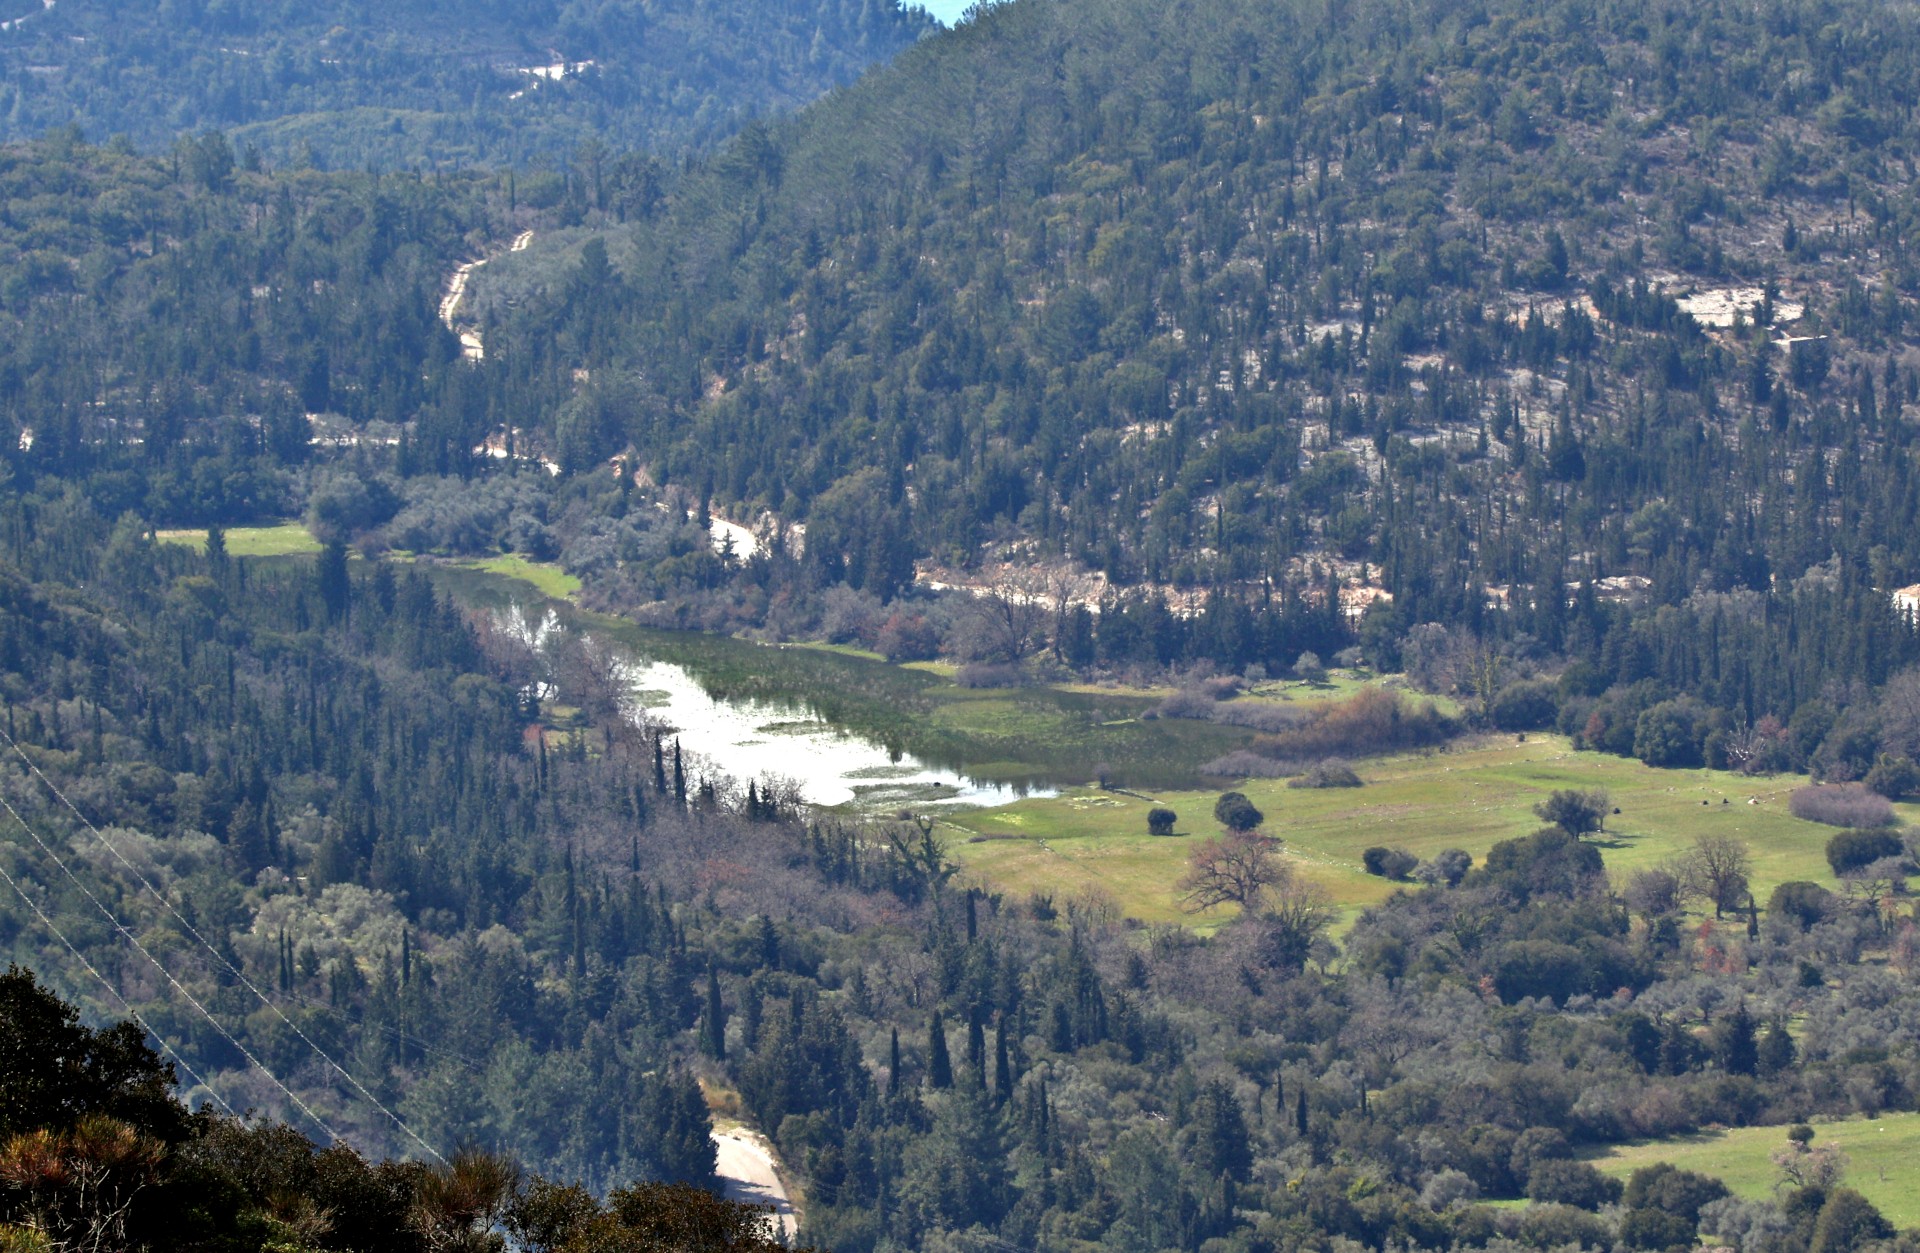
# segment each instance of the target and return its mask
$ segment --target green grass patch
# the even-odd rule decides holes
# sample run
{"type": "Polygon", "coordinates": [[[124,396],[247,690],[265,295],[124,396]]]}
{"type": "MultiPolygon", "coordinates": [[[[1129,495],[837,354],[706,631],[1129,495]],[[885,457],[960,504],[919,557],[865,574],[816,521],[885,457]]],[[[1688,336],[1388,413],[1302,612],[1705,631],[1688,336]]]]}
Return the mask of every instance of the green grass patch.
{"type": "MultiPolygon", "coordinates": [[[[269,526],[232,528],[224,532],[226,551],[233,557],[278,557],[313,554],[321,551],[321,545],[301,522],[289,521],[269,526]]],[[[159,542],[187,545],[204,550],[207,537],[206,528],[166,530],[155,533],[159,542]]]]}
{"type": "Polygon", "coordinates": [[[569,600],[578,593],[581,587],[581,581],[554,563],[534,561],[516,554],[511,554],[458,563],[463,566],[490,574],[521,581],[533,587],[544,596],[559,600],[569,600]]]}
{"type": "MultiPolygon", "coordinates": [[[[1610,870],[1620,875],[1679,856],[1703,833],[1728,833],[1746,842],[1754,859],[1754,889],[1761,902],[1781,882],[1803,878],[1833,884],[1823,851],[1832,830],[1794,818],[1787,810],[1787,795],[1804,781],[1795,777],[1754,779],[1723,772],[1657,770],[1634,760],[1574,751],[1565,739],[1547,736],[1358,762],[1356,768],[1368,786],[1358,789],[1289,789],[1282,780],[1250,780],[1236,785],[1267,815],[1266,830],[1286,841],[1286,854],[1305,877],[1319,884],[1349,913],[1382,900],[1399,886],[1365,874],[1360,856],[1371,845],[1402,847],[1423,858],[1454,846],[1482,859],[1492,845],[1539,829],[1531,807],[1558,788],[1606,788],[1621,811],[1596,841],[1610,870]]],[[[1219,833],[1211,815],[1218,791],[1168,790],[1142,796],[1082,791],[952,816],[951,823],[965,833],[956,854],[970,871],[1004,888],[1072,893],[1095,885],[1115,894],[1130,915],[1152,922],[1184,918],[1174,888],[1194,840],[1219,833]],[[1148,836],[1146,812],[1159,804],[1175,810],[1183,837],[1148,836]]]]}
{"type": "MultiPolygon", "coordinates": [[[[1861,1192],[1899,1229],[1920,1226],[1920,1113],[1897,1113],[1876,1118],[1817,1123],[1815,1144],[1837,1145],[1850,1159],[1843,1183],[1861,1192]]],[[[1785,1125],[1701,1132],[1693,1135],[1617,1146],[1591,1159],[1597,1169],[1624,1180],[1639,1168],[1661,1162],[1718,1177],[1737,1195],[1755,1200],[1772,1196],[1779,1176],[1770,1155],[1788,1144],[1785,1125]]]]}

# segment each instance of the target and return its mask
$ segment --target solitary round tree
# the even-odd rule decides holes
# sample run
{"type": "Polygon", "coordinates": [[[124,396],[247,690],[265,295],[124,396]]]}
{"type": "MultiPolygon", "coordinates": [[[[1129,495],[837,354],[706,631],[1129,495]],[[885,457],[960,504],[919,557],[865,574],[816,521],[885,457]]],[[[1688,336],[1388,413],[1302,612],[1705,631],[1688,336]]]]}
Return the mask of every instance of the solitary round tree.
{"type": "Polygon", "coordinates": [[[1559,790],[1552,793],[1547,800],[1533,807],[1535,814],[1542,819],[1559,827],[1568,834],[1576,838],[1604,830],[1604,822],[1611,805],[1610,796],[1603,790],[1559,790]]]}
{"type": "Polygon", "coordinates": [[[1264,814],[1239,792],[1228,792],[1221,795],[1215,805],[1214,816],[1218,822],[1235,832],[1246,832],[1258,828],[1264,821],[1264,814]]]}

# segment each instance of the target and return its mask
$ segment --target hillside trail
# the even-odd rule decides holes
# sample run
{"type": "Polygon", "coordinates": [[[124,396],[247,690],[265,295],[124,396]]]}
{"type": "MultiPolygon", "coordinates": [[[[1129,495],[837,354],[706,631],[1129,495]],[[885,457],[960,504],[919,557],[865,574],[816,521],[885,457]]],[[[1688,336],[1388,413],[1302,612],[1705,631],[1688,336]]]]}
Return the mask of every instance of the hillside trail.
{"type": "MultiPolygon", "coordinates": [[[[477,328],[470,326],[462,329],[457,320],[460,307],[464,301],[472,275],[480,268],[496,258],[497,254],[465,262],[453,271],[439,309],[440,320],[459,337],[463,354],[468,360],[479,361],[485,358],[484,344],[477,328]]],[[[535,233],[529,230],[517,236],[506,251],[511,254],[523,251],[532,243],[535,233]]]]}
{"type": "Polygon", "coordinates": [[[785,1238],[791,1241],[797,1233],[798,1219],[779,1175],[772,1147],[763,1137],[745,1127],[734,1127],[724,1131],[717,1129],[712,1133],[717,1159],[716,1169],[729,1200],[774,1207],[772,1218],[785,1238]]]}

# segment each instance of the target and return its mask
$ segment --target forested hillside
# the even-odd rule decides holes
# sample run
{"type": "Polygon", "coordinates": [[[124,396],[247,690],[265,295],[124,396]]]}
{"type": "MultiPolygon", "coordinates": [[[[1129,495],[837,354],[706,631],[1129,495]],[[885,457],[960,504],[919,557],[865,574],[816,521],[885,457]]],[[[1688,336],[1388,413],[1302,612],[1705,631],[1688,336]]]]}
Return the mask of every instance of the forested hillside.
{"type": "Polygon", "coordinates": [[[786,1246],[767,1238],[760,1213],[684,1183],[640,1182],[614,1190],[604,1203],[576,1186],[525,1175],[511,1158],[467,1147],[438,1161],[370,1161],[345,1144],[316,1142],[287,1127],[221,1109],[188,1110],[172,1092],[180,1069],[155,1053],[131,1019],[95,1031],[30,971],[11,965],[0,980],[0,1240],[7,1249],[296,1250],[331,1249],[361,1253],[421,1253],[446,1248],[501,1249],[500,1227],[522,1248],[583,1253],[666,1239],[747,1253],[775,1253],[786,1246]]]}
{"type": "MultiPolygon", "coordinates": [[[[1675,1247],[1702,1229],[1774,1253],[1876,1248],[1892,1229],[1844,1180],[1844,1155],[1789,1156],[1779,1202],[1735,1199],[1711,1178],[1650,1166],[1623,1188],[1576,1159],[1583,1149],[1717,1123],[1762,1124],[1909,1108],[1915,1103],[1911,909],[1861,878],[1844,894],[1801,883],[1743,905],[1737,842],[1707,836],[1692,856],[1733,899],[1727,922],[1682,922],[1696,883],[1652,870],[1614,892],[1574,817],[1473,859],[1448,853],[1429,880],[1370,911],[1335,946],[1324,901],[1282,868],[1216,936],[1126,927],[1108,898],[994,895],[961,886],[931,823],[852,824],[808,817],[682,757],[670,737],[626,719],[614,659],[571,638],[460,610],[413,569],[349,562],[338,544],[314,558],[256,564],[152,540],[49,485],[8,502],[0,650],[5,706],[2,944],[108,1019],[131,1012],[172,1051],[195,1103],[277,1112],[304,1136],[420,1159],[475,1142],[553,1177],[603,1187],[710,1176],[708,1092],[769,1132],[805,1189],[807,1238],[836,1249],[941,1248],[1324,1249],[1338,1236],[1375,1248],[1675,1247]],[[1474,1203],[1525,1195],[1524,1211],[1474,1203]]],[[[112,1186],[155,1190],[120,1222],[198,1198],[195,1223],[230,1224],[229,1248],[375,1249],[433,1238],[425,1172],[155,1111],[155,1067],[122,1032],[89,1047],[118,1087],[97,1098],[80,1078],[0,1125],[0,1222],[71,1236],[112,1186]]],[[[32,1046],[14,1041],[0,1083],[31,1077],[32,1046]]],[[[171,1224],[146,1229],[155,1248],[183,1237],[171,1224]]]]}
{"type": "Polygon", "coordinates": [[[146,149],[164,147],[178,136],[219,129],[278,163],[310,160],[332,167],[524,163],[590,146],[613,152],[641,149],[669,157],[713,145],[749,118],[804,104],[885,60],[935,27],[921,10],[902,10],[890,0],[704,0],[506,3],[495,0],[407,0],[391,3],[121,5],[99,0],[64,0],[57,4],[14,5],[0,31],[0,141],[21,139],[73,123],[96,141],[123,134],[146,149]]]}
{"type": "MultiPolygon", "coordinates": [[[[1033,0],[998,6],[804,114],[743,137],[585,263],[577,235],[486,276],[512,297],[502,377],[545,379],[551,447],[571,466],[631,444],[647,473],[742,517],[805,523],[811,577],[894,594],[917,558],[925,578],[979,578],[1004,560],[1088,571],[1101,586],[1264,606],[1275,591],[1321,597],[1332,570],[1355,608],[1381,600],[1356,631],[1389,667],[1420,624],[1586,659],[1585,695],[1652,677],[1660,695],[1695,694],[1741,727],[1884,678],[1920,654],[1891,592],[1920,578],[1920,468],[1916,464],[1914,103],[1920,31],[1910,10],[1873,3],[1533,7],[1370,2],[1346,6],[1033,0]],[[567,404],[581,367],[628,390],[612,408],[567,404]]],[[[1226,625],[1151,651],[1240,665],[1293,659],[1226,625]]]]}
{"type": "MultiPolygon", "coordinates": [[[[1702,1234],[1747,1253],[1913,1249],[1847,1180],[1825,1121],[1920,1107],[1913,858],[1883,798],[1823,785],[1793,801],[1835,827],[1828,879],[1756,890],[1747,848],[1709,830],[1669,861],[1608,878],[1605,797],[1553,795],[1535,833],[1421,859],[1382,843],[1365,864],[1399,886],[1341,920],[1240,796],[1191,833],[1191,893],[1216,931],[1130,924],[1110,896],[991,891],[965,879],[927,814],[808,814],[776,780],[727,779],[635,708],[622,656],[565,627],[464,604],[430,558],[518,553],[572,570],[585,603],[664,622],[949,657],[969,684],[1117,675],[1179,686],[1154,715],[1232,719],[1263,672],[1367,665],[1453,699],[1448,715],[1378,691],[1266,717],[1241,767],[1325,787],[1365,782],[1332,754],[1436,750],[1457,733],[1561,728],[1580,749],[1920,790],[1920,634],[1893,592],[1920,579],[1915,132],[1920,20],[1884,3],[1660,4],[1011,0],[794,116],[759,124],[681,167],[565,140],[574,119],[622,126],[592,72],[531,89],[567,158],[513,173],[328,171],[250,161],[245,141],[196,135],[149,156],[59,130],[0,152],[0,946],[103,1023],[138,1014],[197,1106],[268,1112],[293,1133],[182,1114],[132,1031],[83,1032],[19,973],[0,992],[84,1062],[52,1096],[29,1035],[0,1037],[0,1249],[99,1244],[100,1162],[148,1191],[128,1225],[197,1195],[208,1248],[474,1248],[497,1217],[528,1247],[635,1247],[620,1201],[546,1192],[516,1231],[507,1185],[315,1148],[332,1140],[421,1162],[472,1142],[602,1192],[641,1179],[712,1182],[714,1119],[734,1114],[767,1133],[800,1187],[805,1239],[846,1252],[1690,1248],[1702,1234]],[[1777,1183],[1765,1200],[1668,1166],[1608,1179],[1584,1155],[1718,1124],[1778,1128],[1777,1183]],[[320,553],[246,560],[227,553],[222,525],[294,516],[320,553]],[[441,308],[454,268],[486,257],[458,314],[485,347],[466,354],[441,308]],[[711,513],[767,527],[753,554],[710,544],[711,513]],[[438,1227],[432,1196],[469,1206],[438,1227]]],[[[251,17],[161,8],[209,59],[251,17]]],[[[0,35],[27,42],[90,10],[64,0],[0,35]]],[[[16,111],[69,79],[8,77],[16,111]]],[[[355,166],[384,152],[333,118],[355,166]]],[[[614,61],[584,33],[555,56],[614,61]]]]}

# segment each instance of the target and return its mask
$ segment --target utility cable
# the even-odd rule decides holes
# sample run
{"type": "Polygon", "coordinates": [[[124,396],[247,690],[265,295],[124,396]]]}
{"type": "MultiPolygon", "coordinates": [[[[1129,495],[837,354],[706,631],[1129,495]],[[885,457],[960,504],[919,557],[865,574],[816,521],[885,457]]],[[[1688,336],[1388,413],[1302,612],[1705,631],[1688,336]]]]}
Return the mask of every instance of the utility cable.
{"type": "Polygon", "coordinates": [[[6,730],[0,727],[0,734],[33,774],[94,836],[109,852],[177,922],[195,940],[210,953],[249,991],[322,1060],[345,1079],[367,1102],[377,1109],[435,1160],[444,1164],[446,1159],[316,1042],[241,970],[212,944],[95,825],[40,769],[6,730]]]}
{"type": "Polygon", "coordinates": [[[98,910],[113,929],[117,931],[158,970],[172,988],[208,1021],[220,1035],[250,1063],[276,1085],[300,1111],[336,1142],[344,1142],[339,1134],[268,1068],[229,1031],[211,1013],[99,899],[95,893],[73,873],[66,863],[24,819],[4,795],[0,792],[0,805],[28,834],[47,856],[98,910]]]}
{"type": "Polygon", "coordinates": [[[228,1115],[234,1115],[235,1111],[204,1078],[199,1075],[178,1051],[161,1036],[103,973],[99,971],[6,869],[0,864],[0,878],[16,893],[50,933],[68,950],[73,957],[107,992],[145,1033],[156,1041],[177,1066],[199,1087],[205,1089],[213,1101],[228,1115]]]}

